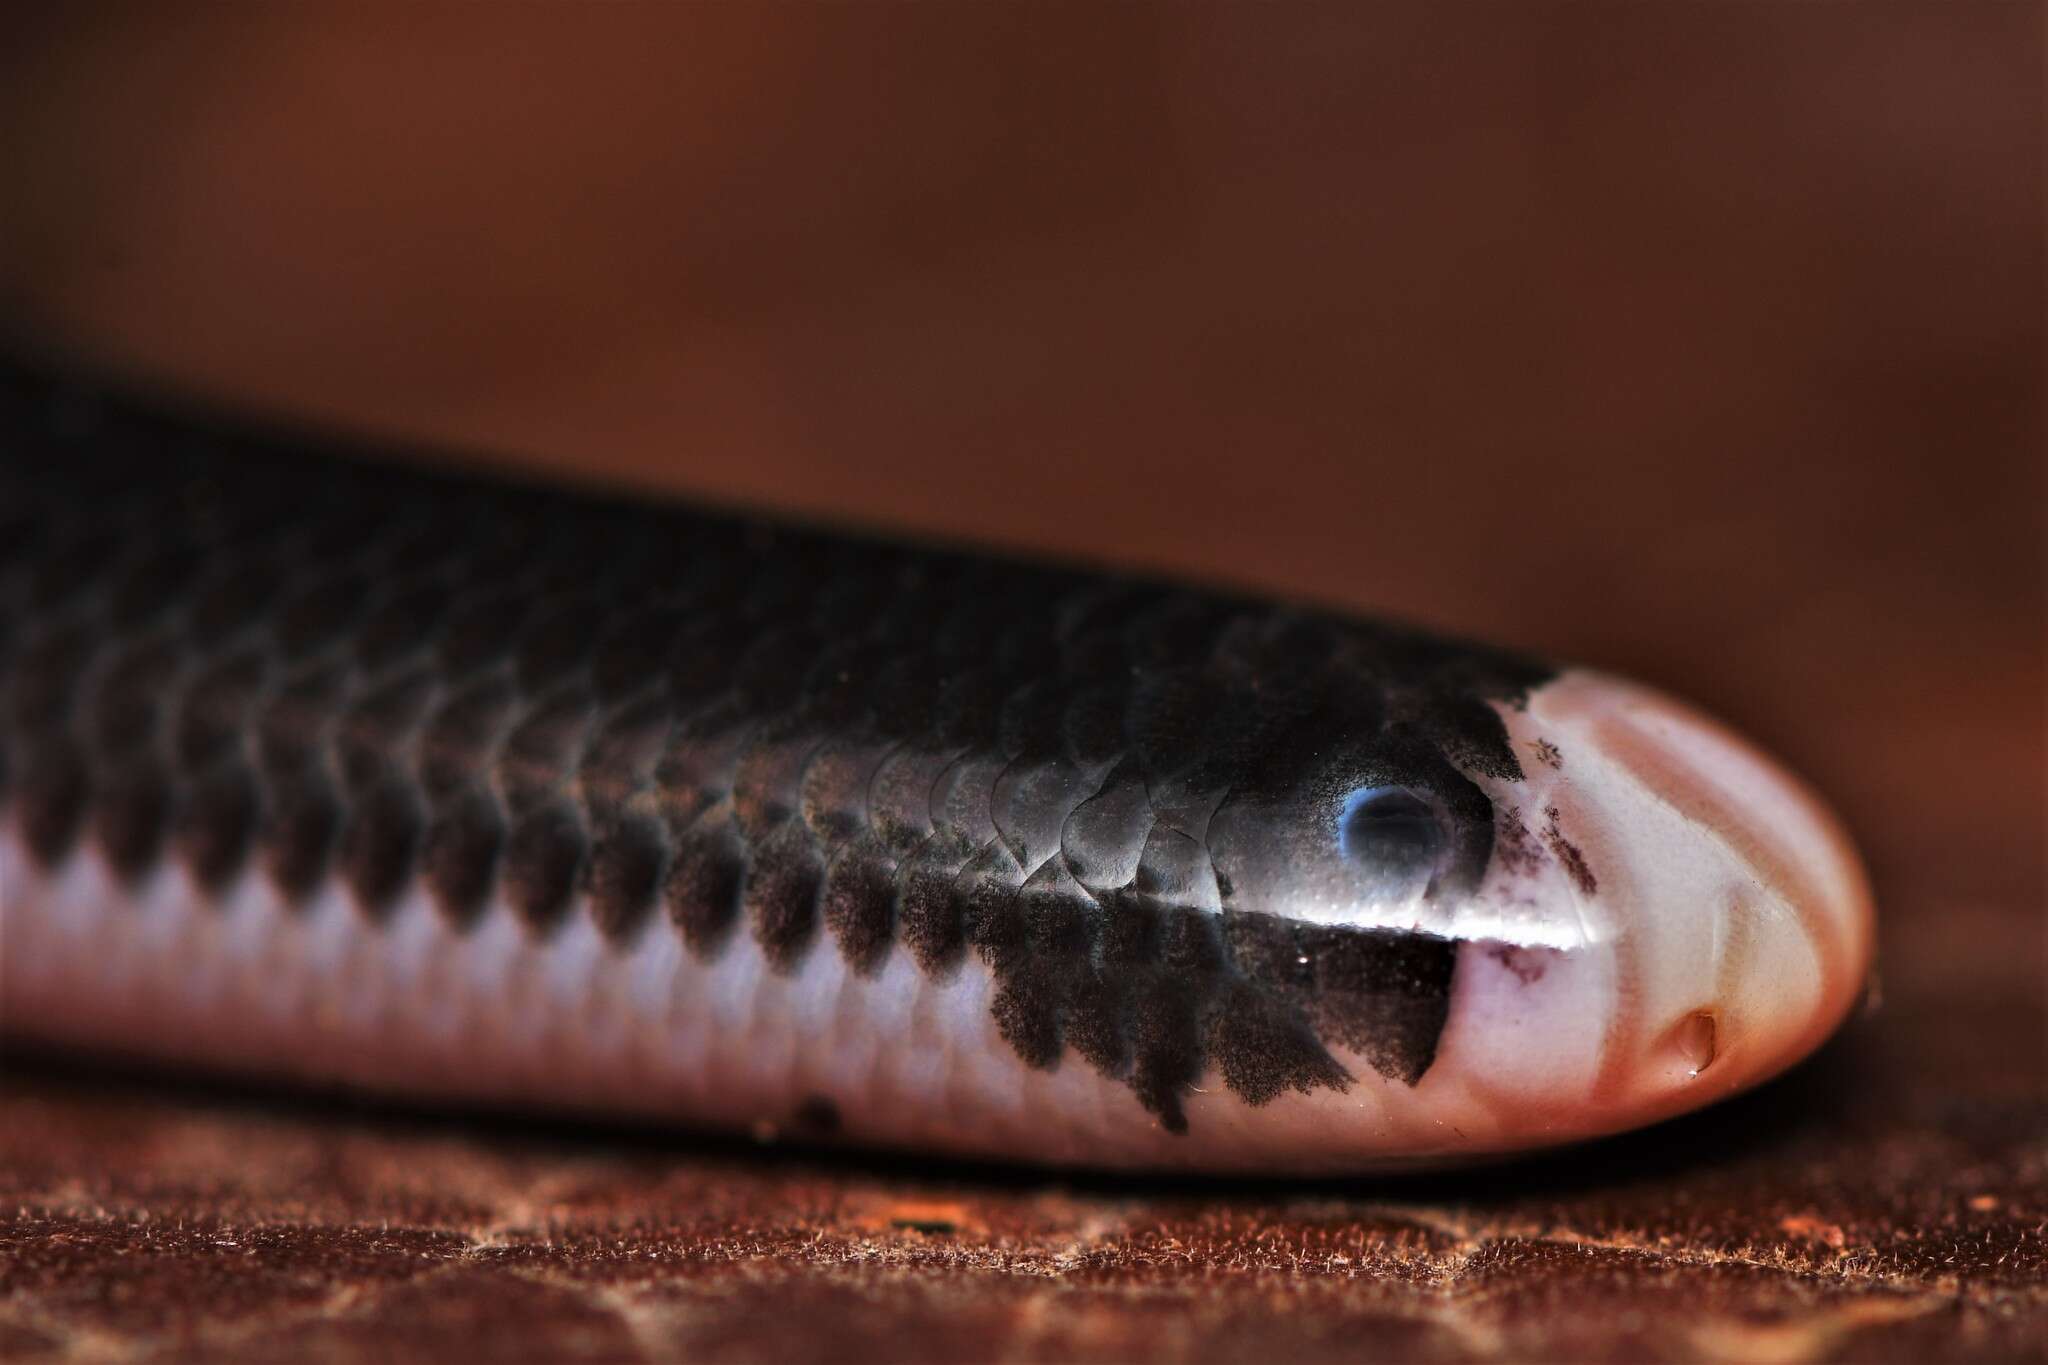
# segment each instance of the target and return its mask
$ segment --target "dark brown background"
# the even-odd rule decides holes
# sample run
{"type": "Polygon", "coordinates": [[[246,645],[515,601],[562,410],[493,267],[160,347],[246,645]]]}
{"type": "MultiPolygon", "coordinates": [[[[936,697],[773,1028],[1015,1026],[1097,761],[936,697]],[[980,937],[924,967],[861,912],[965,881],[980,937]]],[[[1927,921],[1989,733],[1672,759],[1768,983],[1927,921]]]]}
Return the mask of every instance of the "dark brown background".
{"type": "Polygon", "coordinates": [[[0,1354],[433,1356],[444,1350],[701,1359],[1693,1356],[1772,1360],[2048,1357],[2048,1017],[2044,1017],[2044,620],[2042,8],[1944,4],[973,6],[879,4],[312,11],[55,9],[0,19],[0,315],[17,349],[232,402],[572,474],[1229,579],[1399,614],[1640,674],[1707,703],[1789,758],[1838,802],[1871,860],[1882,910],[1883,1006],[1792,1077],[1713,1113],[1562,1157],[1426,1182],[1253,1186],[1064,1179],[568,1127],[373,1112],[9,1057],[0,1109],[0,1354]]]}

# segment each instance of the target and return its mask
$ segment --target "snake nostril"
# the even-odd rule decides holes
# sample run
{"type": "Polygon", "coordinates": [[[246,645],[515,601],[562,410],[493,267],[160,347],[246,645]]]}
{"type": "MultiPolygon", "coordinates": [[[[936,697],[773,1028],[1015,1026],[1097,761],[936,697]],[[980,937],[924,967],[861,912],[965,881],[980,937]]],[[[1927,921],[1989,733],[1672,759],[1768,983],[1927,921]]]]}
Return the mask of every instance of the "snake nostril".
{"type": "Polygon", "coordinates": [[[1719,1028],[1716,1012],[1709,1008],[1687,1013],[1666,1034],[1665,1051],[1684,1070],[1688,1077],[1695,1077],[1706,1071],[1717,1057],[1719,1028]]]}

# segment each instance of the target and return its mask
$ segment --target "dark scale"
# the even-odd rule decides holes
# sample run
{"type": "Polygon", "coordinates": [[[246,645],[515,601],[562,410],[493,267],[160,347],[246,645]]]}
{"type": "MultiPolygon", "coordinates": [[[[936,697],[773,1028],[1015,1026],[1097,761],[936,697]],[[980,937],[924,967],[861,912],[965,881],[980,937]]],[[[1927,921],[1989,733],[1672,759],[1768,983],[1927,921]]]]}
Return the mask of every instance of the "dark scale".
{"type": "Polygon", "coordinates": [[[622,951],[648,932],[676,932],[699,958],[750,945],[786,973],[829,951],[866,976],[903,951],[926,973],[990,972],[995,1026],[1029,1066],[1077,1061],[1124,1082],[1169,1129],[1185,1130],[1184,1096],[1211,1071],[1247,1103],[1352,1082],[1334,1047],[1409,1085],[1430,1068],[1448,1010],[1457,945],[1414,933],[1309,923],[1289,917],[1284,890],[1306,868],[1372,898],[1461,896],[1478,883],[1494,854],[1495,811],[1473,778],[1520,776],[1493,702],[1517,703],[1550,669],[1497,651],[1256,600],[744,521],[354,463],[308,444],[102,404],[80,425],[75,394],[19,374],[0,381],[0,690],[0,790],[35,857],[54,866],[91,840],[121,876],[140,879],[175,859],[207,889],[260,875],[294,904],[338,882],[373,926],[415,887],[458,929],[502,902],[539,938],[585,912],[622,951]]]}

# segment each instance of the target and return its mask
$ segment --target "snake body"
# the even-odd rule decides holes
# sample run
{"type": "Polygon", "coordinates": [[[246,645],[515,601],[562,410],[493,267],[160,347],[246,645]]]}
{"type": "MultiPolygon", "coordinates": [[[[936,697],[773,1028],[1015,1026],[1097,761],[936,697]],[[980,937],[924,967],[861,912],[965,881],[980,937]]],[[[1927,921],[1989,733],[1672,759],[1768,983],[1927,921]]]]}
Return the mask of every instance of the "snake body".
{"type": "MultiPolygon", "coordinates": [[[[611,1111],[1045,1161],[1299,1170],[1440,1159],[1606,1129],[1710,1096],[1642,1092],[1613,1058],[1623,1001],[1679,999],[1641,962],[1644,875],[1613,812],[1554,798],[1575,761],[1597,774],[1600,724],[1541,717],[1580,675],[1508,652],[1290,604],[706,511],[428,472],[79,391],[19,372],[0,384],[0,1015],[8,1034],[404,1094],[611,1111]],[[1526,1027],[1577,1019],[1551,1043],[1586,1063],[1584,1111],[1535,1123],[1513,1076],[1544,1093],[1553,1064],[1505,1069],[1519,999],[1526,1027]]],[[[1842,1009],[1828,974],[1857,970],[1857,876],[1845,853],[1802,886],[1776,886],[1809,944],[1783,1042],[1722,1073],[1741,1085],[1811,1046],[1842,1009]]],[[[1732,1002],[1709,1011],[1709,1054],[1726,1052],[1732,1002]]],[[[1699,1011],[1679,1011],[1680,1047],[1699,1053],[1699,1011]]]]}

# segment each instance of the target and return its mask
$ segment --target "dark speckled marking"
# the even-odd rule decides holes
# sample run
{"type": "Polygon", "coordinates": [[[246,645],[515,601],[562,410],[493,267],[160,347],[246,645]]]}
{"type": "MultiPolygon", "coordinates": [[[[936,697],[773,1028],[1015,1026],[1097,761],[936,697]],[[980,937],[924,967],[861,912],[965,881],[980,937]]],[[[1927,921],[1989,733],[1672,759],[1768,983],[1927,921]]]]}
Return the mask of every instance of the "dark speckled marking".
{"type": "Polygon", "coordinates": [[[1446,940],[1396,931],[1307,926],[1299,930],[1303,954],[1311,959],[1312,983],[1302,1003],[1321,1036],[1362,1054],[1377,1072],[1406,1084],[1415,1085],[1431,1065],[1448,1013],[1457,945],[1446,940]]]}
{"type": "Polygon", "coordinates": [[[828,868],[821,896],[821,915],[843,958],[858,975],[871,975],[880,969],[894,945],[895,887],[894,866],[884,853],[863,843],[845,847],[828,868]]]}
{"type": "Polygon", "coordinates": [[[965,859],[957,856],[951,841],[937,837],[899,867],[899,924],[906,947],[912,952],[921,969],[931,976],[950,972],[961,961],[965,948],[964,919],[960,864],[965,859]]]}
{"type": "Polygon", "coordinates": [[[818,905],[825,869],[801,823],[789,820],[755,846],[743,892],[743,912],[753,927],[754,937],[772,968],[785,973],[795,970],[807,954],[817,933],[818,905]]]}
{"type": "Polygon", "coordinates": [[[602,933],[613,943],[631,942],[652,913],[660,887],[666,855],[662,831],[651,817],[630,815],[615,822],[597,838],[592,853],[589,881],[592,913],[602,933]]]}
{"type": "Polygon", "coordinates": [[[1262,1105],[1291,1090],[1306,1093],[1318,1088],[1347,1089],[1352,1077],[1332,1059],[1300,1011],[1240,979],[1229,984],[1210,1016],[1207,1044],[1230,1090],[1250,1105],[1262,1105]]]}
{"type": "Polygon", "coordinates": [[[1511,873],[1522,876],[1530,875],[1546,864],[1547,857],[1542,846],[1524,823],[1519,806],[1509,806],[1497,811],[1494,856],[1498,863],[1511,873]]]}
{"type": "Polygon", "coordinates": [[[255,780],[243,765],[231,762],[202,772],[191,783],[182,808],[178,813],[174,836],[181,856],[200,887],[219,894],[243,869],[253,843],[260,806],[255,780]]]}
{"type": "Polygon", "coordinates": [[[1167,1129],[1185,1131],[1187,1095],[1211,1073],[1244,1103],[1353,1082],[1336,1049],[1405,1084],[1428,1071],[1446,1017],[1457,946],[1409,933],[1309,926],[1250,912],[1264,888],[1217,868],[1209,831],[1228,800],[1236,831],[1326,838],[1332,794],[1381,783],[1419,793],[1445,821],[1446,868],[1427,894],[1464,895],[1497,856],[1530,864],[1548,848],[1587,895],[1594,875],[1552,819],[1537,841],[1513,809],[1498,815],[1476,779],[1514,782],[1522,772],[1495,705],[1517,705],[1551,670],[1511,655],[1392,627],[1160,584],[859,541],[674,508],[650,508],[340,462],[303,447],[108,406],[90,429],[56,421],[46,385],[0,375],[0,511],[33,506],[32,530],[0,547],[0,795],[38,862],[55,867],[88,842],[131,879],[176,858],[208,889],[259,876],[296,904],[337,877],[372,918],[417,885],[458,929],[504,903],[540,938],[583,912],[617,945],[664,925],[702,958],[748,943],[785,974],[826,950],[870,976],[903,949],[925,973],[990,972],[999,1032],[1030,1066],[1084,1065],[1126,1084],[1167,1129]]]}
{"type": "Polygon", "coordinates": [[[1556,807],[1548,807],[1546,811],[1547,822],[1544,833],[1545,841],[1559,861],[1577,890],[1583,895],[1590,897],[1597,892],[1597,879],[1581,852],[1563,833],[1559,826],[1559,812],[1556,807]]]}
{"type": "Polygon", "coordinates": [[[1542,979],[1550,959],[1556,955],[1556,950],[1531,948],[1517,945],[1501,943],[1487,948],[1487,956],[1507,970],[1523,985],[1530,985],[1542,979]]]}
{"type": "Polygon", "coordinates": [[[507,832],[498,804],[482,791],[473,786],[443,801],[431,820],[423,856],[425,881],[438,911],[458,928],[470,926],[483,911],[494,885],[507,832]]]}
{"type": "Polygon", "coordinates": [[[131,883],[141,880],[159,857],[168,830],[170,803],[167,778],[147,760],[128,763],[102,776],[93,806],[92,833],[116,875],[131,883]]]}
{"type": "Polygon", "coordinates": [[[31,749],[10,792],[18,811],[24,839],[32,855],[46,867],[60,863],[75,845],[89,795],[85,765],[73,746],[58,740],[31,749]]]}
{"type": "Polygon", "coordinates": [[[559,925],[569,909],[588,848],[579,813],[566,802],[555,801],[538,806],[514,826],[508,839],[503,867],[503,889],[508,903],[521,918],[538,933],[547,934],[559,925]]]}
{"type": "Polygon", "coordinates": [[[423,830],[423,814],[414,788],[399,773],[387,771],[362,784],[349,805],[351,814],[342,837],[339,858],[341,874],[361,910],[380,918],[389,912],[414,871],[413,864],[423,830]]]}
{"type": "Polygon", "coordinates": [[[1377,1072],[1412,1085],[1430,1066],[1448,1009],[1457,944],[1408,932],[1315,925],[1260,915],[1235,915],[1226,920],[1226,938],[1243,973],[1274,996],[1292,1003],[1314,1024],[1318,1036],[1362,1054],[1377,1072]]]}
{"type": "Polygon", "coordinates": [[[268,815],[262,835],[264,862],[270,879],[287,900],[297,903],[307,899],[327,872],[342,820],[342,808],[329,782],[319,774],[301,774],[273,784],[268,815]]]}
{"type": "Polygon", "coordinates": [[[663,892],[668,912],[693,952],[706,956],[722,947],[738,915],[740,890],[745,871],[742,846],[729,828],[717,826],[690,831],[678,840],[663,892]]]}

